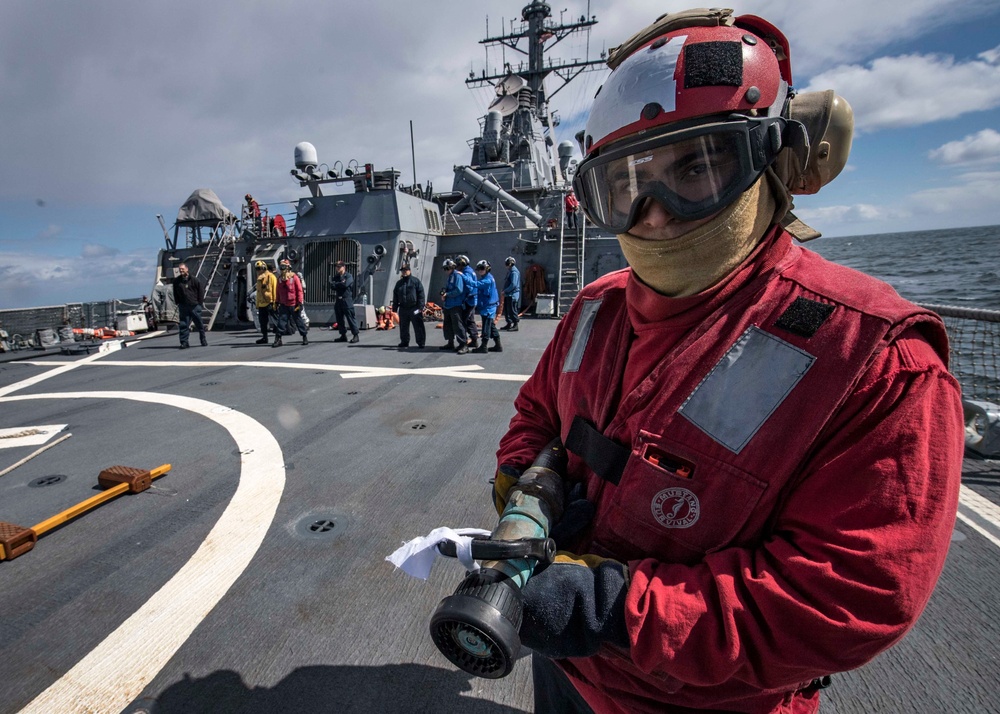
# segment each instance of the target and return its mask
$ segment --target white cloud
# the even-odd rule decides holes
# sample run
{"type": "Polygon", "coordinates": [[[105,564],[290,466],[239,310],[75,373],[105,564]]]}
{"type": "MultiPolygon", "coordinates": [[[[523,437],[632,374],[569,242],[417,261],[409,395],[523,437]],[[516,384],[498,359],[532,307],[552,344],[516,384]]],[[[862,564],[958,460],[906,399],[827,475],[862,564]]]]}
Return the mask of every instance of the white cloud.
{"type": "Polygon", "coordinates": [[[83,245],[82,253],[82,257],[86,259],[99,259],[112,257],[117,255],[121,252],[119,249],[99,244],[88,243],[83,245]]]}
{"type": "Polygon", "coordinates": [[[1000,203],[996,200],[1000,192],[1000,171],[977,171],[961,174],[955,178],[958,183],[919,191],[908,198],[907,203],[915,214],[953,214],[958,215],[969,214],[983,217],[975,222],[983,224],[1000,223],[1000,203]]]}
{"type": "MultiPolygon", "coordinates": [[[[479,39],[487,33],[497,35],[518,17],[523,3],[502,3],[494,9],[457,0],[437,0],[432,5],[379,0],[348,6],[311,0],[290,0],[281,4],[177,1],[170,3],[58,2],[59,23],[34,0],[5,0],[0,35],[0,122],[11,141],[0,167],[0,197],[58,200],[96,205],[146,204],[176,206],[197,186],[211,186],[227,204],[234,204],[248,190],[276,201],[297,199],[302,191],[288,176],[294,144],[307,139],[316,145],[323,162],[354,159],[400,168],[405,182],[412,180],[408,121],[414,122],[419,180],[433,180],[438,191],[450,188],[452,165],[469,161],[465,141],[476,134],[487,94],[471,92],[461,85],[471,68],[495,70],[503,59],[517,63],[522,55],[492,48],[488,65],[479,39]],[[37,52],[37,37],[46,37],[46,53],[37,52]]],[[[851,57],[867,56],[872,49],[975,14],[987,16],[996,0],[908,1],[841,0],[835,13],[825,4],[779,0],[737,1],[737,11],[765,16],[788,34],[798,78],[851,57]]],[[[594,0],[589,7],[600,22],[589,35],[569,38],[557,44],[552,57],[572,60],[617,44],[664,12],[663,2],[594,0]]],[[[580,76],[554,102],[568,120],[587,110],[595,88],[580,76]]],[[[571,22],[588,6],[574,0],[565,15],[555,6],[552,20],[571,22]]],[[[556,140],[573,139],[568,127],[556,140]]]]}
{"type": "Polygon", "coordinates": [[[49,224],[47,227],[35,235],[35,240],[46,240],[55,238],[62,234],[63,230],[62,226],[54,224],[49,224]]]}
{"type": "Polygon", "coordinates": [[[873,131],[881,128],[914,126],[956,117],[969,112],[988,110],[1000,106],[1000,65],[980,59],[961,62],[951,56],[910,54],[894,57],[881,57],[866,65],[843,65],[816,75],[803,92],[832,88],[847,99],[854,111],[858,131],[873,131]]]}
{"type": "MultiPolygon", "coordinates": [[[[468,138],[475,136],[491,92],[466,90],[462,83],[472,68],[493,71],[503,58],[516,63],[522,55],[492,48],[486,64],[481,37],[501,34],[520,13],[525,1],[504,0],[490,5],[455,0],[415,3],[379,0],[353,4],[292,0],[280,4],[190,0],[156,3],[3,0],[0,46],[0,121],[6,140],[0,166],[0,201],[37,201],[68,209],[151,205],[148,238],[160,244],[152,213],[162,212],[168,224],[192,189],[209,186],[235,211],[248,190],[266,202],[295,200],[305,193],[288,175],[296,142],[312,141],[324,163],[353,159],[402,170],[404,183],[411,181],[409,120],[413,120],[419,181],[433,180],[437,191],[451,189],[452,165],[469,162],[468,138]],[[39,37],[45,37],[45,52],[38,52],[39,37]]],[[[786,0],[734,0],[737,12],[763,16],[788,34],[797,82],[815,74],[813,87],[836,89],[853,103],[861,129],[906,125],[998,105],[1000,46],[969,60],[933,55],[873,58],[883,49],[974,17],[995,23],[1000,6],[996,0],[840,0],[836,5],[786,0]]],[[[89,248],[92,257],[51,258],[28,240],[16,273],[34,274],[42,263],[55,263],[46,279],[86,287],[95,298],[147,291],[153,255],[98,255],[100,248],[89,248]],[[92,266],[106,283],[97,285],[81,266],[92,266]],[[143,266],[131,281],[130,258],[143,266]],[[107,263],[126,273],[108,276],[107,263]]],[[[558,43],[551,57],[571,60],[619,43],[665,11],[663,0],[573,1],[553,8],[553,21],[574,21],[588,6],[600,22],[589,35],[558,43]]],[[[566,121],[554,139],[572,139],[572,128],[588,110],[600,72],[577,77],[553,102],[566,121]]],[[[62,214],[46,228],[35,226],[21,235],[75,240],[74,254],[85,241],[113,243],[105,230],[84,231],[82,222],[62,214]]],[[[817,209],[855,221],[878,220],[877,195],[870,204],[817,209]]],[[[123,230],[122,243],[139,239],[123,230]]],[[[14,258],[0,254],[0,267],[14,258]]]]}
{"type": "MultiPolygon", "coordinates": [[[[785,0],[735,0],[722,6],[734,8],[736,14],[751,14],[765,18],[787,35],[791,48],[793,77],[800,85],[804,79],[837,64],[854,62],[871,56],[890,43],[915,39],[938,31],[952,24],[976,18],[983,22],[994,21],[998,10],[997,0],[880,0],[838,0],[836,4],[785,0]]],[[[656,0],[631,0],[628,4],[607,0],[594,0],[591,4],[600,21],[598,31],[612,46],[619,43],[667,10],[677,10],[684,6],[656,0]]]]}
{"type": "Polygon", "coordinates": [[[20,251],[0,252],[0,304],[10,308],[27,307],[43,304],[105,300],[112,298],[131,299],[149,291],[153,281],[155,256],[147,251],[134,251],[127,254],[104,246],[89,244],[84,247],[81,256],[55,256],[36,252],[20,251]]]}
{"type": "Polygon", "coordinates": [[[971,171],[954,176],[952,183],[916,192],[892,203],[879,205],[867,203],[796,208],[795,214],[808,224],[827,234],[844,235],[929,229],[960,225],[989,225],[1000,224],[1000,202],[995,201],[1000,192],[1000,171],[971,171]]]}
{"type": "Polygon", "coordinates": [[[989,63],[994,64],[1000,63],[1000,46],[984,52],[983,52],[978,55],[981,59],[989,63]]]}
{"type": "Polygon", "coordinates": [[[946,165],[986,163],[1000,161],[1000,132],[987,128],[975,134],[970,135],[960,140],[949,142],[929,152],[929,157],[933,160],[946,165]]]}
{"type": "Polygon", "coordinates": [[[852,224],[905,218],[908,214],[893,208],[868,204],[855,204],[851,205],[841,205],[796,209],[794,213],[806,223],[820,225],[829,225],[852,224]]]}

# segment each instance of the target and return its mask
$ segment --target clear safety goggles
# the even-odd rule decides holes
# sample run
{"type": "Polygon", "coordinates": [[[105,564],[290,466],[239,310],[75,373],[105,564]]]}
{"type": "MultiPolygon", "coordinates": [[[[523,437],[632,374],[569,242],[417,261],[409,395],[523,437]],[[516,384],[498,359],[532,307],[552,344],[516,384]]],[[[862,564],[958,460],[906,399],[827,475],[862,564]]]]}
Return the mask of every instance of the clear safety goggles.
{"type": "Polygon", "coordinates": [[[734,115],[728,119],[659,134],[598,155],[581,163],[574,179],[574,188],[589,219],[599,227],[614,233],[626,233],[639,220],[646,199],[657,200],[676,220],[695,220],[712,215],[729,205],[761,176],[780,151],[786,119],[778,117],[756,119],[740,115],[734,115]]]}

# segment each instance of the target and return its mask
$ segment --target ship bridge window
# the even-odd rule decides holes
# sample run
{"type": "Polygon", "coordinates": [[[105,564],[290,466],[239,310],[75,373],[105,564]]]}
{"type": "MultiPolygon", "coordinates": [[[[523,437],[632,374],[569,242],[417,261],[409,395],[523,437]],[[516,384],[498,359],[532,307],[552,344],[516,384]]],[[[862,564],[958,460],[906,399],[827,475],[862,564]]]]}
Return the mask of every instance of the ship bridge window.
{"type": "Polygon", "coordinates": [[[330,278],[335,274],[334,265],[338,260],[344,261],[347,271],[356,277],[361,269],[361,243],[356,240],[344,238],[314,241],[306,244],[304,254],[304,281],[305,299],[307,303],[334,303],[334,297],[330,284],[330,278]]]}

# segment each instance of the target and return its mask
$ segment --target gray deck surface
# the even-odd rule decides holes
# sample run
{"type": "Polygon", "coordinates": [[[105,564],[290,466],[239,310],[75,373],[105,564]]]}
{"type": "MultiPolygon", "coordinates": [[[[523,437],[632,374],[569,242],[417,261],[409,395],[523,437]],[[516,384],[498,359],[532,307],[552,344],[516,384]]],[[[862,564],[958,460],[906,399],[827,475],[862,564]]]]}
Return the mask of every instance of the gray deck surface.
{"type": "MultiPolygon", "coordinates": [[[[159,399],[146,403],[103,393],[130,392],[193,397],[251,416],[275,437],[283,455],[286,479],[265,536],[245,570],[140,692],[116,680],[84,711],[181,713],[200,712],[531,712],[532,691],[528,658],[522,657],[511,676],[499,681],[479,680],[457,670],[439,654],[428,636],[428,619],[438,600],[453,591],[464,573],[456,562],[440,561],[427,582],[406,577],[383,559],[402,542],[442,525],[490,528],[496,523],[489,496],[495,449],[513,412],[512,403],[521,382],[506,375],[529,375],[557,323],[549,320],[524,320],[520,333],[503,335],[505,353],[459,356],[437,350],[442,335],[428,323],[428,349],[398,352],[398,332],[363,331],[360,345],[333,344],[337,333],[313,328],[307,348],[294,336],[280,349],[254,345],[251,332],[210,333],[211,347],[178,351],[176,334],[147,340],[8,395],[87,393],[76,397],[0,401],[0,427],[66,423],[72,437],[0,478],[0,520],[28,526],[95,494],[99,470],[117,464],[147,468],[170,462],[172,470],[145,493],[122,496],[43,537],[30,553],[0,565],[0,714],[18,712],[67,673],[173,578],[201,546],[233,500],[242,477],[240,450],[231,432],[210,419],[159,399]],[[467,374],[376,374],[350,379],[334,366],[413,370],[474,365],[484,368],[467,374]],[[52,486],[29,487],[31,481],[56,474],[66,478],[52,486]],[[334,525],[327,533],[314,534],[308,526],[326,520],[334,525]],[[305,369],[252,366],[248,363],[301,366],[305,369]],[[247,364],[186,366],[201,361],[247,364]]],[[[999,532],[983,522],[993,541],[959,521],[944,574],[923,618],[901,644],[857,672],[839,675],[824,695],[823,712],[1000,712],[991,689],[998,673],[999,532]]],[[[966,460],[965,486],[995,503],[1000,502],[1000,462],[966,460]]],[[[0,390],[52,368],[18,361],[0,363],[0,390]]],[[[0,448],[1,471],[38,447],[0,448]]],[[[43,354],[36,363],[59,366],[82,358],[43,354]]],[[[245,529],[251,534],[261,516],[250,508],[245,529]]],[[[157,648],[157,634],[149,632],[148,648],[157,648]]]]}

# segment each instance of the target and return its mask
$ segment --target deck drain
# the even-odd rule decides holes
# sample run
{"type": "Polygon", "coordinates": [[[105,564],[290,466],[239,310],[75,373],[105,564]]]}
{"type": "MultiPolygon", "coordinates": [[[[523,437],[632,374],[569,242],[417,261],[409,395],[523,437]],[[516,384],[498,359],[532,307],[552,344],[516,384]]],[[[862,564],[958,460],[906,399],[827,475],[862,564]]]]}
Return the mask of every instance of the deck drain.
{"type": "Polygon", "coordinates": [[[31,487],[41,487],[53,485],[63,481],[66,479],[66,475],[52,475],[50,476],[42,477],[35,479],[27,484],[31,487]]]}
{"type": "Polygon", "coordinates": [[[419,419],[416,419],[403,422],[396,427],[397,434],[404,435],[410,434],[428,435],[436,431],[434,424],[419,419]]]}
{"type": "Polygon", "coordinates": [[[289,360],[296,360],[300,358],[295,356],[291,356],[286,358],[289,360]]]}
{"type": "Polygon", "coordinates": [[[467,380],[459,380],[459,383],[466,383],[469,381],[467,380]]]}
{"type": "Polygon", "coordinates": [[[320,540],[327,541],[338,537],[346,528],[347,520],[344,516],[334,513],[312,513],[298,521],[294,527],[296,533],[310,540],[320,540]]]}
{"type": "Polygon", "coordinates": [[[346,393],[348,395],[357,395],[360,393],[356,391],[351,391],[346,393]]]}
{"type": "Polygon", "coordinates": [[[208,381],[210,382],[201,383],[200,387],[201,386],[215,386],[220,384],[219,382],[215,381],[208,381]]]}

